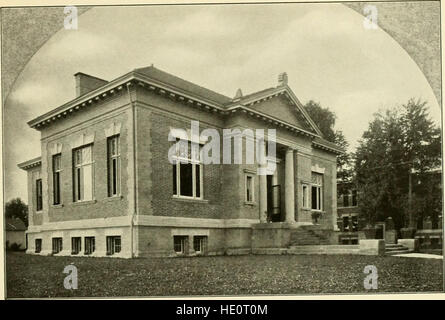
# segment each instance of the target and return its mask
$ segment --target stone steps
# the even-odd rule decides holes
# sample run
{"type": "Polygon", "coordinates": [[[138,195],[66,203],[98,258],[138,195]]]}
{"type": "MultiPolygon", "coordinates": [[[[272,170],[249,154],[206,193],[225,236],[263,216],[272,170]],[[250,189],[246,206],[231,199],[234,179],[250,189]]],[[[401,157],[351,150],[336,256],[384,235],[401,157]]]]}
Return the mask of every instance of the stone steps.
{"type": "Polygon", "coordinates": [[[319,226],[300,226],[300,227],[292,231],[290,238],[290,246],[295,246],[324,245],[328,245],[329,243],[327,239],[323,237],[323,232],[319,226]]]}
{"type": "Polygon", "coordinates": [[[398,244],[386,244],[385,247],[385,254],[388,255],[393,255],[397,254],[410,253],[414,251],[408,248],[402,245],[398,244]]]}

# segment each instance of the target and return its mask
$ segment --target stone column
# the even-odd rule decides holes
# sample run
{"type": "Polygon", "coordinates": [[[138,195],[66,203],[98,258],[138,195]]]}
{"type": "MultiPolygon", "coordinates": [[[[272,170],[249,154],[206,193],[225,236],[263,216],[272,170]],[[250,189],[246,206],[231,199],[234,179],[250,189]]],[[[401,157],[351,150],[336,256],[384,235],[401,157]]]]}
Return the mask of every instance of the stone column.
{"type": "Polygon", "coordinates": [[[259,204],[260,222],[262,223],[266,223],[267,221],[267,211],[268,207],[267,202],[267,175],[263,174],[259,176],[259,204]]]}
{"type": "Polygon", "coordinates": [[[294,150],[290,148],[286,149],[285,166],[285,222],[295,222],[295,197],[294,174],[294,150]]]}

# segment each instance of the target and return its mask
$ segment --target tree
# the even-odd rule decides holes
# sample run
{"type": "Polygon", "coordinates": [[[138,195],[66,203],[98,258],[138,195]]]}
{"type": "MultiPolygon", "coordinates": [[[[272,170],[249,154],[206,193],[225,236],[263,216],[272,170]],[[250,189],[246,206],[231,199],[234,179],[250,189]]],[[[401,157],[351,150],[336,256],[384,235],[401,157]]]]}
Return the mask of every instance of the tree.
{"type": "Polygon", "coordinates": [[[306,110],[317,125],[323,135],[323,138],[338,145],[344,152],[343,154],[337,156],[337,177],[339,181],[344,182],[338,185],[340,186],[339,193],[343,193],[342,186],[347,186],[347,183],[351,182],[352,176],[351,156],[347,151],[349,145],[342,131],[335,129],[336,114],[327,108],[324,108],[318,103],[311,100],[304,106],[306,110]]]}
{"type": "Polygon", "coordinates": [[[28,224],[28,207],[20,198],[16,198],[11,200],[6,203],[5,208],[5,216],[8,218],[17,218],[21,219],[24,223],[27,228],[28,224]]]}
{"type": "Polygon", "coordinates": [[[419,217],[421,212],[429,212],[434,215],[435,209],[427,207],[436,202],[431,199],[427,204],[425,200],[429,196],[440,197],[440,192],[434,191],[431,186],[425,181],[421,188],[417,184],[412,190],[414,195],[409,202],[409,180],[413,170],[428,180],[426,173],[440,163],[440,131],[429,118],[426,103],[411,99],[405,104],[400,107],[375,114],[373,120],[363,135],[355,154],[355,170],[359,192],[359,203],[362,216],[370,225],[376,221],[382,221],[391,216],[397,229],[409,224],[410,211],[415,216],[419,217]]]}

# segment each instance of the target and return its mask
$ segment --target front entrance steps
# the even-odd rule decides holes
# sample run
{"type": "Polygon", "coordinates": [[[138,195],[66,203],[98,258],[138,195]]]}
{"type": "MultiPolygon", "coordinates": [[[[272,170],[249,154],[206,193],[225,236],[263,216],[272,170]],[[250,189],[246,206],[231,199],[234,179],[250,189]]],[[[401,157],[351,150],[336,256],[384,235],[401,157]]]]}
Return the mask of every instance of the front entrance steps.
{"type": "Polygon", "coordinates": [[[329,241],[325,236],[323,231],[319,225],[302,225],[295,229],[291,230],[290,239],[290,247],[295,246],[304,246],[325,245],[329,245],[329,241]]]}
{"type": "Polygon", "coordinates": [[[323,255],[338,254],[360,254],[360,250],[359,245],[302,245],[300,246],[292,246],[288,248],[256,248],[252,249],[252,254],[267,255],[286,255],[284,254],[293,255],[310,255],[319,254],[323,255]]]}
{"type": "Polygon", "coordinates": [[[411,250],[407,247],[403,245],[399,244],[386,244],[385,247],[385,255],[394,255],[398,254],[409,253],[414,252],[414,250],[411,250]]]}

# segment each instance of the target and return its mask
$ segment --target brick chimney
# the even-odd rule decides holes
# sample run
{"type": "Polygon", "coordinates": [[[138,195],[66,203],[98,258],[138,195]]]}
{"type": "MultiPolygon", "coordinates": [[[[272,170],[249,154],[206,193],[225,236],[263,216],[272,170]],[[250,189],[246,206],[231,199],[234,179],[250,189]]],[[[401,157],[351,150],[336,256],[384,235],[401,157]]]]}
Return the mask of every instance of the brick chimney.
{"type": "Polygon", "coordinates": [[[76,97],[77,97],[81,96],[102,86],[108,83],[108,81],[99,78],[80,72],[79,72],[75,74],[74,75],[76,83],[76,97]]]}

